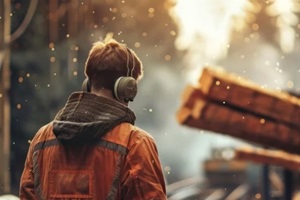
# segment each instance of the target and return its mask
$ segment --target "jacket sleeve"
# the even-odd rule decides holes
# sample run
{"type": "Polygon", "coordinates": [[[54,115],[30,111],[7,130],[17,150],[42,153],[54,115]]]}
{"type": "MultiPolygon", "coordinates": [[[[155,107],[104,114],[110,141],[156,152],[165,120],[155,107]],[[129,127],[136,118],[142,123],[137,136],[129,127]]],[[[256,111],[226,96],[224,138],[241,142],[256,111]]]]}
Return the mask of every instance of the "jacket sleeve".
{"type": "Polygon", "coordinates": [[[19,192],[20,200],[22,200],[35,199],[34,184],[33,167],[33,163],[32,156],[33,150],[32,143],[31,143],[26,159],[23,171],[20,181],[20,188],[19,192]]]}
{"type": "Polygon", "coordinates": [[[162,200],[167,199],[166,196],[165,182],[156,146],[154,140],[149,137],[145,136],[141,138],[130,147],[124,165],[121,176],[121,193],[122,199],[127,200],[145,200],[149,199],[156,200],[162,200]]]}

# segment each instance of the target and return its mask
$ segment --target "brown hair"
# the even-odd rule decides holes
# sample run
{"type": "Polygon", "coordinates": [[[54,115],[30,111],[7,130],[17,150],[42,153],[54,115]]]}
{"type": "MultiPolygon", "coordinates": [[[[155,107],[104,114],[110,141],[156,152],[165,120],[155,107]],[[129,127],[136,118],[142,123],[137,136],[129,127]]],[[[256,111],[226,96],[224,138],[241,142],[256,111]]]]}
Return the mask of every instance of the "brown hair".
{"type": "Polygon", "coordinates": [[[125,44],[120,43],[113,39],[113,35],[111,34],[107,34],[105,40],[102,42],[99,41],[94,43],[90,51],[87,59],[85,65],[85,74],[89,79],[92,86],[96,89],[104,88],[108,89],[113,90],[114,84],[117,79],[122,76],[130,76],[138,81],[142,78],[143,74],[143,68],[142,63],[133,50],[129,49],[125,44]]]}

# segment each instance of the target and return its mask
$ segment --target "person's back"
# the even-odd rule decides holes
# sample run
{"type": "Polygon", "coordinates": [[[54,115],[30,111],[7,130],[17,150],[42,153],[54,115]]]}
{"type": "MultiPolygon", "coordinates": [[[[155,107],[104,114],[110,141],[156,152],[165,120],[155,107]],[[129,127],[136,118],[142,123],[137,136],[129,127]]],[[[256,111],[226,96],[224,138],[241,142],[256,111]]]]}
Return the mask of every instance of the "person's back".
{"type": "Polygon", "coordinates": [[[136,88],[132,88],[132,80],[119,80],[119,77],[130,77],[139,80],[142,75],[142,66],[140,61],[130,49],[112,39],[108,38],[104,43],[96,43],[90,52],[86,65],[87,85],[83,86],[87,92],[76,92],[71,95],[63,109],[59,111],[54,120],[40,129],[31,142],[20,184],[20,199],[130,199],[166,199],[164,179],[155,143],[152,137],[147,133],[134,125],[135,115],[127,106],[129,100],[133,100],[136,93],[136,88]],[[125,93],[117,84],[119,82],[125,85],[125,93]]]}

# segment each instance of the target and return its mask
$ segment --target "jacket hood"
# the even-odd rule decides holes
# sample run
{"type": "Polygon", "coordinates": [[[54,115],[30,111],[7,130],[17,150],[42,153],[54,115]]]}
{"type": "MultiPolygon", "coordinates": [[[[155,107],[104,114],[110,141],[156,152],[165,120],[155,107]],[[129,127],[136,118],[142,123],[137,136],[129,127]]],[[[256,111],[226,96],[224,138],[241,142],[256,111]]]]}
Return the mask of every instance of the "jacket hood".
{"type": "Polygon", "coordinates": [[[55,135],[59,140],[67,142],[74,142],[91,141],[102,136],[113,128],[121,123],[126,122],[133,124],[136,118],[132,110],[126,106],[116,101],[90,93],[84,92],[76,92],[71,94],[66,104],[58,113],[55,118],[53,122],[53,131],[55,135]]]}

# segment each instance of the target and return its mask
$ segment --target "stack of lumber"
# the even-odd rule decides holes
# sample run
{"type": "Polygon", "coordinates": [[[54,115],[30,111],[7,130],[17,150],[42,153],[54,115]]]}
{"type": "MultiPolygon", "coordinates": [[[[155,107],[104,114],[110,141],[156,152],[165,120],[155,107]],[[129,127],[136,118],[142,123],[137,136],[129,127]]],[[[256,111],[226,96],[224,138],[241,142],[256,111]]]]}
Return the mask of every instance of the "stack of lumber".
{"type": "Polygon", "coordinates": [[[291,170],[299,171],[300,169],[300,156],[295,154],[291,154],[284,151],[278,150],[272,150],[260,148],[246,147],[240,147],[235,149],[235,157],[233,157],[237,160],[245,160],[255,162],[262,164],[268,164],[280,166],[291,170]]]}
{"type": "Polygon", "coordinates": [[[213,132],[227,135],[247,141],[259,144],[265,147],[274,148],[286,151],[290,153],[300,154],[300,99],[287,93],[263,88],[258,85],[235,74],[229,73],[220,68],[207,67],[203,69],[201,76],[197,85],[193,86],[187,86],[183,94],[182,103],[177,113],[178,122],[184,125],[199,129],[212,131],[213,132]]]}

